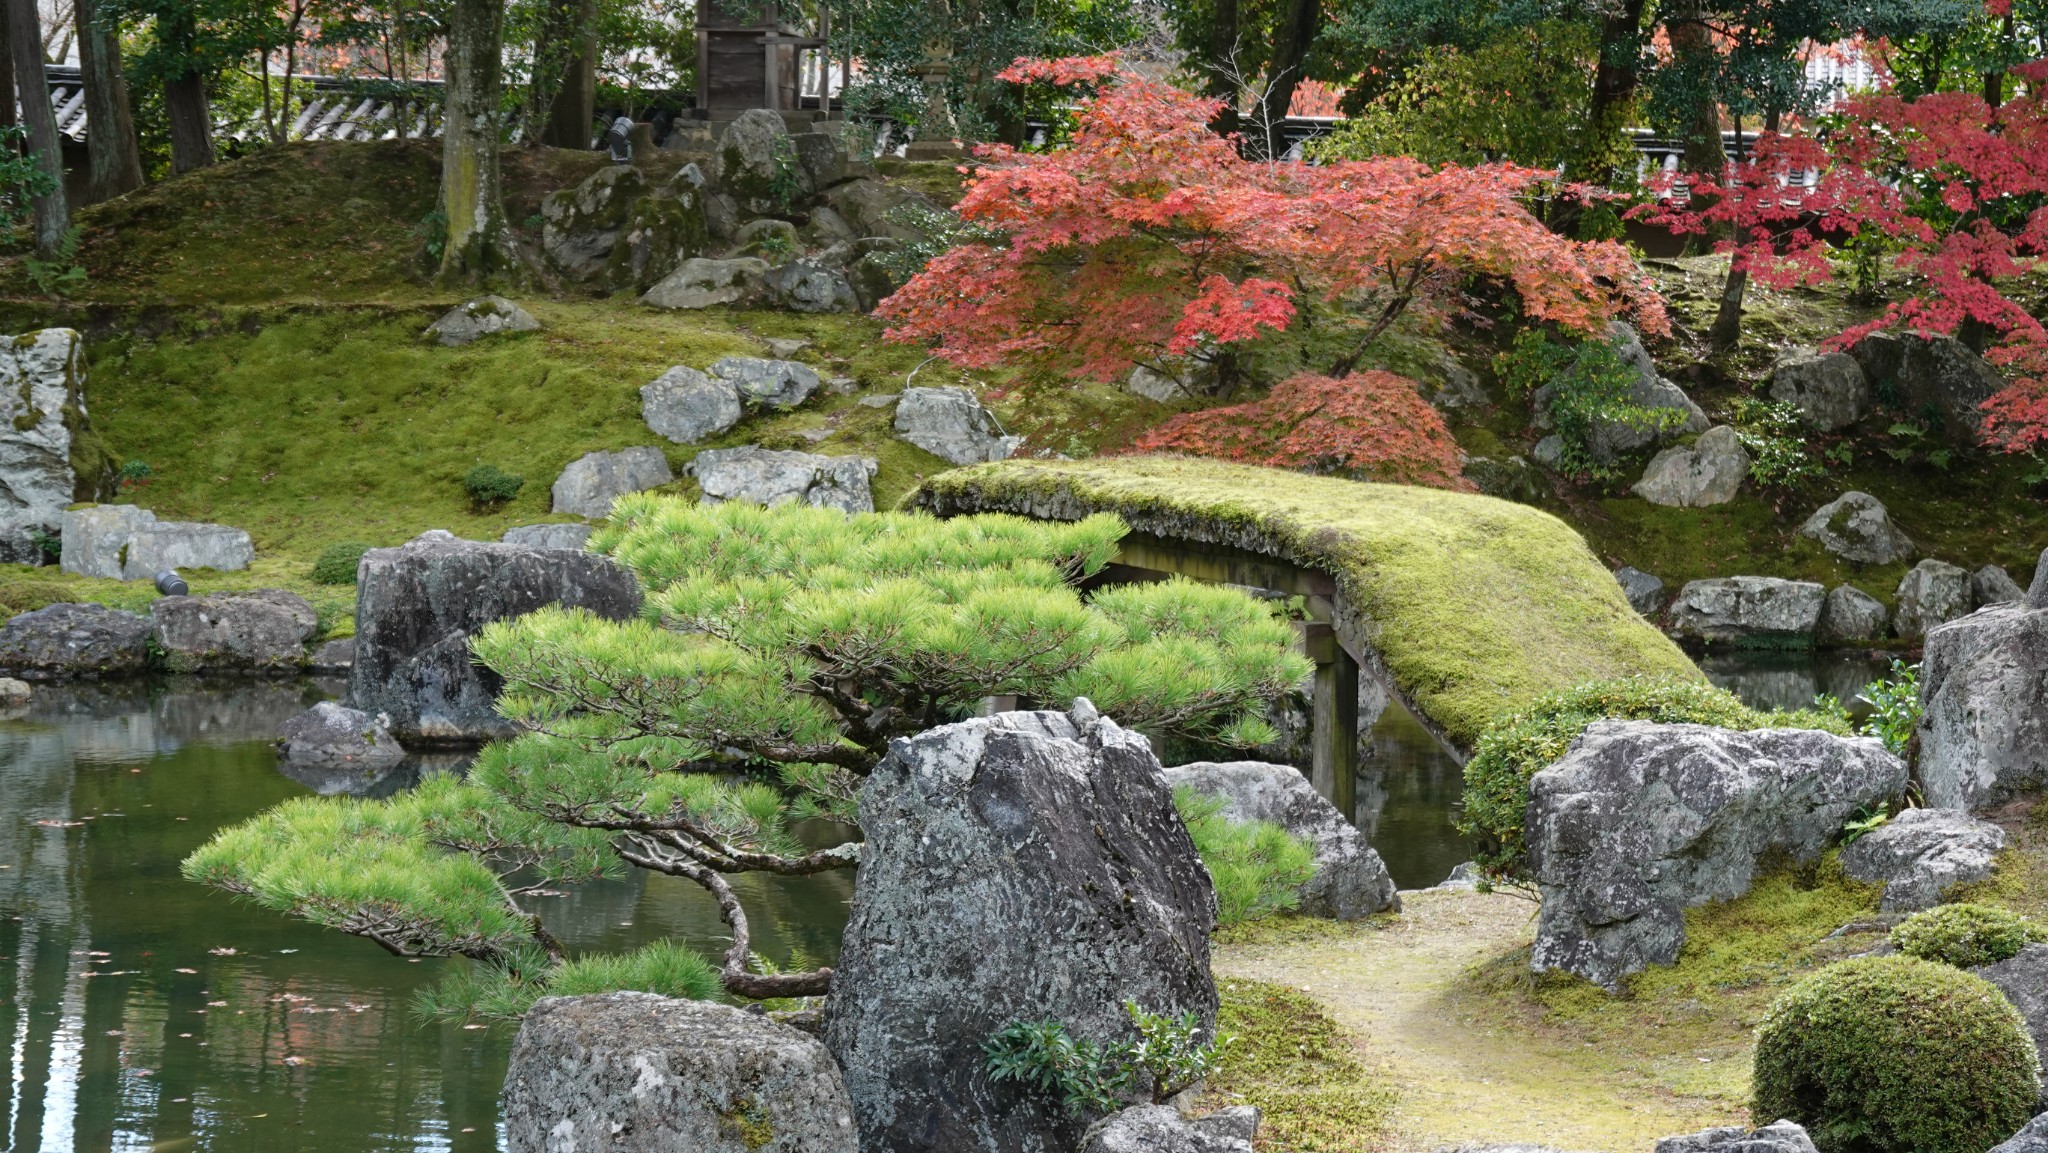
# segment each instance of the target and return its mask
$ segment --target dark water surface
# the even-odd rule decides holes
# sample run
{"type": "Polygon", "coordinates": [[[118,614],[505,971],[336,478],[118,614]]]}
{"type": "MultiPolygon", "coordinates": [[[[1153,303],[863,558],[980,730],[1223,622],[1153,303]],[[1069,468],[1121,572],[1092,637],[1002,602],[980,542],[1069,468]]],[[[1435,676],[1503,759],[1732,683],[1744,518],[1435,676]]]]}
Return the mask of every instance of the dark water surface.
{"type": "MultiPolygon", "coordinates": [[[[396,960],[370,944],[264,912],[181,880],[177,864],[214,831],[297,795],[388,795],[434,772],[460,771],[461,758],[416,759],[385,775],[282,773],[269,743],[283,719],[340,689],[338,683],[309,682],[40,687],[30,708],[0,719],[0,1149],[8,1153],[91,1151],[342,1153],[494,1149],[509,1031],[423,1023],[410,1010],[413,994],[459,962],[396,960]]],[[[1462,786],[1461,768],[1397,705],[1381,715],[1360,773],[1357,818],[1403,888],[1434,885],[1471,854],[1450,823],[1462,786]]],[[[669,936],[716,956],[727,944],[711,903],[686,881],[642,874],[534,902],[552,930],[576,949],[624,949],[669,936]]],[[[811,879],[739,878],[762,953],[779,961],[832,962],[851,890],[850,875],[811,879]]],[[[1866,659],[1745,657],[1704,661],[1710,677],[1757,705],[1796,706],[1825,691],[1848,699],[1885,664],[1866,659]]]]}

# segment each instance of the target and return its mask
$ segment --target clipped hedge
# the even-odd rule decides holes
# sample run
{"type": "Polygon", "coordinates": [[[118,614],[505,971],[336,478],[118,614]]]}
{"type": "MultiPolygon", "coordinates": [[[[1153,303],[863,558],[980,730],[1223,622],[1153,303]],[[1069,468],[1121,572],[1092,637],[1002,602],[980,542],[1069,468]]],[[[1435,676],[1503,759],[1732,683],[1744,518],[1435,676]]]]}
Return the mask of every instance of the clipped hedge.
{"type": "Polygon", "coordinates": [[[1529,707],[1495,724],[1483,734],[1464,770],[1465,786],[1458,829],[1481,842],[1474,861],[1491,877],[1513,881],[1528,880],[1524,831],[1530,778],[1565,755],[1572,741],[1597,719],[1621,719],[1668,723],[1694,723],[1739,730],[1770,728],[1811,728],[1849,735],[1848,718],[1818,711],[1766,712],[1750,708],[1731,693],[1704,683],[1643,676],[1593,682],[1542,697],[1529,707]]]}
{"type": "Polygon", "coordinates": [[[2039,1089],[2036,1049],[2018,1012],[1992,984],[1960,970],[1909,956],[1855,958],[1830,967],[1796,984],[1768,1008],[1757,1031],[1752,1115],[1760,1125],[1785,1117],[1805,1126],[1821,1153],[1982,1153],[2011,1135],[2031,1118],[2039,1089]]]}
{"type": "Polygon", "coordinates": [[[2027,918],[2013,912],[1984,905],[1965,903],[1940,906],[1915,914],[1893,928],[1888,940],[1902,954],[1963,969],[1970,969],[2006,960],[2018,954],[2029,943],[2045,939],[2039,927],[2027,918]]]}

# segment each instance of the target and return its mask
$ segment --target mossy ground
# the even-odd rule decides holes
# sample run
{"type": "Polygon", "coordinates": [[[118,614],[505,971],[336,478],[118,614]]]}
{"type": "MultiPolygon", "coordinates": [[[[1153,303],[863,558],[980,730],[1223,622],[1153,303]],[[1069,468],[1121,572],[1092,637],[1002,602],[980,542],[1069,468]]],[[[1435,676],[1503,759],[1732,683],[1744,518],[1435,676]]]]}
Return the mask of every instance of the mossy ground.
{"type": "Polygon", "coordinates": [[[1378,1148],[1385,1137],[1393,1102],[1393,1092],[1363,1063],[1354,1041],[1314,999],[1296,989],[1270,982],[1227,978],[1219,980],[1218,1032],[1232,1039],[1220,1073],[1208,1080],[1202,1105],[1209,1108],[1248,1104],[1261,1109],[1262,1124],[1254,1147],[1263,1153],[1359,1153],[1378,1148]]]}

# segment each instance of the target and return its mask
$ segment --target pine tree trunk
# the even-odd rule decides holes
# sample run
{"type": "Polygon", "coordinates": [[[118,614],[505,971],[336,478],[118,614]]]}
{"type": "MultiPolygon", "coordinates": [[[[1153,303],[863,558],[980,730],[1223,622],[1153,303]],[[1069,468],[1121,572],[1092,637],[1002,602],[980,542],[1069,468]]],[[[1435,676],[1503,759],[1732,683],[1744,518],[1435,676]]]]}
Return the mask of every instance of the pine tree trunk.
{"type": "Polygon", "coordinates": [[[501,94],[502,0],[454,0],[450,17],[443,124],[443,160],[441,201],[448,230],[437,277],[444,283],[474,282],[510,268],[514,263],[500,195],[499,149],[502,126],[501,94]]]}
{"type": "Polygon", "coordinates": [[[98,25],[94,0],[76,0],[75,16],[87,118],[89,171],[86,203],[95,203],[119,196],[142,186],[143,178],[117,30],[98,25]]]}
{"type": "Polygon", "coordinates": [[[563,32],[569,42],[559,87],[548,110],[541,138],[541,143],[560,148],[589,149],[594,133],[596,85],[596,0],[562,0],[561,6],[568,18],[563,32]]]}
{"type": "Polygon", "coordinates": [[[6,0],[8,31],[23,120],[29,131],[28,144],[36,155],[40,169],[52,180],[52,190],[33,199],[36,251],[44,260],[55,258],[70,227],[69,207],[64,187],[61,142],[49,97],[37,0],[6,0]]]}

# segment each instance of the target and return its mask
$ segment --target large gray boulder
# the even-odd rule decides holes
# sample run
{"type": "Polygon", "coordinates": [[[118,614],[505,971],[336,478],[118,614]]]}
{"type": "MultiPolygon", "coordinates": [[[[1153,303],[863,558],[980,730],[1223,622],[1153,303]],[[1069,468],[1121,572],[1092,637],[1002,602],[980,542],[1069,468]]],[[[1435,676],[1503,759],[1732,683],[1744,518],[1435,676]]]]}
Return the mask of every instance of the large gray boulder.
{"type": "Polygon", "coordinates": [[[943,211],[925,195],[902,184],[871,178],[860,178],[839,186],[825,194],[826,201],[859,236],[865,238],[885,238],[905,244],[919,243],[932,238],[918,226],[920,219],[936,217],[943,220],[943,211]]]}
{"type": "Polygon", "coordinates": [[[162,651],[165,667],[172,672],[286,673],[299,671],[307,663],[305,644],[317,630],[317,614],[311,605],[296,595],[280,588],[199,596],[166,596],[151,603],[154,639],[162,651]]]}
{"type": "Polygon", "coordinates": [[[1843,850],[1840,860],[1847,875],[1855,880],[1886,885],[1881,900],[1881,912],[1913,912],[1941,905],[1949,888],[1984,879],[1992,874],[1995,856],[2006,844],[2006,834],[1997,826],[1951,810],[1912,808],[1899,814],[1878,828],[1860,837],[1843,850]]]}
{"type": "Polygon", "coordinates": [[[1943,430],[1958,444],[1976,444],[1985,418],[1981,405],[2008,384],[1997,369],[1953,336],[1879,332],[1864,337],[1850,351],[1874,386],[1896,396],[1899,409],[1914,415],[1930,409],[1940,415],[1943,430]]]}
{"type": "Polygon", "coordinates": [[[574,523],[545,523],[510,527],[501,536],[501,542],[544,549],[583,550],[593,530],[590,525],[574,523]]]}
{"type": "MultiPolygon", "coordinates": [[[[1659,375],[1635,328],[1618,320],[1611,325],[1610,338],[1619,357],[1635,371],[1627,402],[1645,409],[1667,410],[1674,415],[1667,422],[1596,420],[1588,435],[1587,449],[1596,459],[1608,463],[1650,446],[1690,434],[1703,434],[1711,425],[1705,413],[1677,384],[1659,375]]],[[[1554,390],[1548,384],[1538,389],[1532,398],[1539,427],[1549,427],[1548,410],[1554,390]]]]}
{"type": "Polygon", "coordinates": [[[1802,647],[1811,643],[1822,612],[1826,591],[1819,583],[1750,576],[1695,580],[1683,586],[1668,615],[1678,635],[1704,641],[1762,647],[1802,647]]]}
{"type": "Polygon", "coordinates": [[[253,546],[247,531],[222,525],[194,522],[166,522],[153,520],[135,526],[129,537],[122,572],[123,580],[149,580],[165,570],[201,568],[225,571],[245,570],[254,558],[253,546]]]}
{"type": "MultiPolygon", "coordinates": [[[[2030,1121],[2008,1140],[1993,1148],[1989,1153],[2048,1153],[2048,1113],[2043,1113],[2030,1121]]],[[[2037,1048],[2048,1048],[2048,1040],[2037,1026],[2034,1031],[2037,1048]]],[[[2048,946],[2029,946],[2033,949],[2048,949],[2048,946]]],[[[2048,967],[2048,958],[2044,958],[2041,964],[2048,967]]]]}
{"type": "Polygon", "coordinates": [[[687,165],[662,184],[655,184],[644,171],[631,165],[615,165],[597,171],[576,188],[552,193],[542,201],[542,247],[549,264],[568,278],[606,289],[644,291],[674,270],[686,258],[701,256],[710,246],[711,199],[702,188],[701,174],[687,165]]]}
{"type": "Polygon", "coordinates": [[[901,438],[958,466],[1008,459],[1022,443],[1024,438],[1004,435],[993,415],[966,389],[947,385],[943,387],[915,387],[904,390],[898,402],[894,426],[901,438]]]}
{"type": "Polygon", "coordinates": [[[1059,1020],[1078,1038],[1099,1042],[1133,1035],[1123,1002],[1168,1015],[1193,1012],[1212,1030],[1217,999],[1208,961],[1214,893],[1148,743],[1076,700],[1071,712],[1013,712],[947,725],[897,742],[861,787],[858,813],[867,838],[825,1015],[825,1037],[846,1075],[864,1150],[918,1149],[965,1153],[1063,1153],[1078,1146],[1089,1118],[1069,1116],[1052,1096],[988,1079],[984,1046],[992,1034],[1015,1021],[1059,1020]]]}
{"type": "Polygon", "coordinates": [[[62,571],[89,577],[122,579],[123,561],[130,539],[137,527],[157,521],[154,512],[129,504],[103,504],[62,512],[61,517],[60,544],[60,566],[62,571]]]}
{"type": "Polygon", "coordinates": [[[484,337],[500,333],[538,331],[541,327],[539,321],[517,303],[498,295],[486,295],[465,301],[436,320],[427,330],[427,334],[435,336],[441,346],[450,347],[466,345],[484,337]]]}
{"type": "Polygon", "coordinates": [[[1632,491],[1649,502],[1663,506],[1697,508],[1724,504],[1734,499],[1749,470],[1751,460],[1733,427],[1723,425],[1708,429],[1693,445],[1666,447],[1653,458],[1632,491]]]}
{"type": "Polygon", "coordinates": [[[1828,590],[1814,635],[1816,645],[1824,647],[1844,647],[1873,644],[1884,639],[1889,622],[1889,612],[1880,600],[1852,586],[1842,585],[1828,590]]]}
{"type": "MultiPolygon", "coordinates": [[[[2048,944],[2032,943],[2023,947],[2021,952],[2006,960],[1971,970],[1998,988],[2024,1020],[2038,1050],[2048,1052],[2048,944]]],[[[1995,1148],[1991,1153],[2048,1153],[2048,1113],[2021,1130],[2015,1139],[1995,1148]],[[2022,1136],[2029,1139],[2024,1143],[2017,1143],[2022,1136]]],[[[2044,1073],[2044,1087],[2048,1087],[2048,1073],[2044,1073]]]]}
{"type": "Polygon", "coordinates": [[[2019,602],[2026,598],[2026,593],[2003,567],[1993,564],[1987,564],[1974,572],[1971,578],[1972,600],[1976,608],[1998,603],[2019,602]]]}
{"type": "Polygon", "coordinates": [[[153,628],[149,618],[95,604],[59,603],[11,617],[0,629],[0,672],[29,681],[132,676],[148,671],[153,628]]]}
{"type": "Polygon", "coordinates": [[[792,502],[856,513],[874,512],[870,481],[879,467],[875,459],[855,456],[836,457],[747,446],[703,451],[689,464],[688,471],[698,480],[705,504],[739,500],[773,507],[792,502]]]}
{"type": "Polygon", "coordinates": [[[1250,1153],[1260,1116],[1258,1109],[1248,1106],[1231,1107],[1199,1118],[1186,1118],[1173,1106],[1139,1105],[1121,1110],[1092,1125],[1081,1141],[1078,1153],[1250,1153]]]}
{"type": "Polygon", "coordinates": [[[844,1079],[823,1045],[812,1036],[754,1013],[723,1004],[672,999],[636,991],[591,996],[543,998],[526,1014],[512,1049],[504,1089],[505,1150],[510,1153],[856,1153],[858,1146],[844,1079]]]}
{"type": "Polygon", "coordinates": [[[81,334],[68,328],[49,328],[0,339],[0,562],[42,564],[45,557],[34,536],[57,531],[62,510],[76,501],[97,499],[104,479],[104,462],[80,459],[81,434],[84,430],[86,368],[81,334]]]}
{"type": "Polygon", "coordinates": [[[323,701],[286,721],[279,731],[279,752],[289,762],[314,765],[351,765],[371,768],[397,764],[406,754],[385,723],[369,714],[333,701],[323,701]]]}
{"type": "Polygon", "coordinates": [[[794,144],[782,117],[773,111],[755,108],[742,112],[723,132],[717,144],[716,173],[718,184],[742,200],[760,202],[770,200],[783,163],[795,161],[794,144]]]}
{"type": "Polygon", "coordinates": [[[745,402],[761,407],[783,409],[800,406],[820,387],[821,381],[814,369],[798,361],[729,355],[713,363],[708,370],[711,376],[731,383],[745,402]]]}
{"type": "Polygon", "coordinates": [[[640,303],[657,308],[673,310],[696,310],[723,305],[753,303],[764,294],[769,265],[759,258],[743,257],[722,260],[694,257],[685,260],[640,296],[640,303]]]}
{"type": "Polygon", "coordinates": [[[366,551],[360,566],[356,613],[357,654],[349,676],[349,704],[367,713],[386,715],[400,741],[467,743],[511,735],[515,729],[493,710],[502,679],[471,658],[469,639],[491,621],[517,617],[551,604],[584,609],[606,619],[627,620],[638,612],[640,596],[633,574],[606,558],[586,553],[463,540],[437,529],[398,547],[366,551]]]}
{"type": "Polygon", "coordinates": [[[633,202],[650,190],[645,174],[632,165],[611,165],[594,173],[575,188],[553,192],[542,201],[542,251],[552,266],[575,280],[598,281],[623,230],[633,202]]]}
{"type": "Polygon", "coordinates": [[[1840,352],[1817,354],[1803,350],[1779,359],[1773,371],[1769,393],[1774,400],[1794,404],[1800,411],[1802,423],[1823,432],[1837,431],[1861,421],[1871,410],[1872,388],[1861,366],[1851,354],[1840,352]]]}
{"type": "Polygon", "coordinates": [[[1977,811],[2048,784],[2048,609],[2021,603],[1991,605],[1967,617],[1934,628],[1926,635],[1921,677],[1920,776],[1927,806],[1977,811]]]}
{"type": "Polygon", "coordinates": [[[1831,842],[1849,816],[1895,798],[1908,785],[1906,765],[1871,738],[1846,738],[1811,730],[1734,731],[1706,726],[1603,720],[1588,727],[1559,761],[1532,777],[1525,829],[1530,867],[1543,897],[1532,958],[1535,971],[1566,970],[1611,990],[1649,965],[1674,963],[1685,940],[1684,910],[1746,893],[1760,867],[1768,858],[1813,861],[1831,842]]]}
{"type": "Polygon", "coordinates": [[[799,313],[838,313],[853,312],[859,309],[858,294],[845,271],[819,260],[798,259],[773,267],[764,277],[764,286],[775,307],[799,313]]]}
{"type": "Polygon", "coordinates": [[[616,497],[672,483],[675,478],[661,450],[650,446],[638,446],[611,452],[591,452],[566,466],[552,486],[552,511],[597,519],[606,518],[616,497]]]}
{"type": "Polygon", "coordinates": [[[743,414],[740,392],[732,381],[711,376],[689,366],[674,366],[640,390],[643,419],[651,430],[677,444],[692,444],[707,437],[725,432],[738,423],[743,414]]]}
{"type": "Polygon", "coordinates": [[[1904,575],[1895,593],[1894,631],[1902,638],[1919,638],[1935,626],[1969,615],[1974,608],[1971,575],[1967,570],[1935,559],[1925,559],[1904,575]]]}
{"type": "Polygon", "coordinates": [[[1292,766],[1245,761],[1237,762],[1195,762],[1165,771],[1167,783],[1176,789],[1185,787],[1225,803],[1219,814],[1232,821],[1267,821],[1315,844],[1316,874],[1299,888],[1299,911],[1305,915],[1351,921],[1400,906],[1395,886],[1378,853],[1369,847],[1365,838],[1292,766]]]}
{"type": "Polygon", "coordinates": [[[1885,565],[1906,559],[1915,548],[1914,542],[1893,524],[1884,505],[1873,496],[1851,490],[1823,506],[1808,518],[1799,530],[1801,535],[1817,542],[1831,554],[1856,564],[1885,565]]]}
{"type": "Polygon", "coordinates": [[[1803,1127],[1791,1121],[1781,1119],[1767,1126],[1752,1130],[1741,1126],[1715,1127],[1693,1134],[1661,1138],[1654,1147],[1654,1153],[1817,1153],[1815,1145],[1803,1127]]]}
{"type": "Polygon", "coordinates": [[[1642,616],[1654,618],[1662,611],[1665,600],[1665,584],[1660,578],[1629,566],[1624,566],[1614,571],[1614,575],[1632,607],[1642,616]]]}

